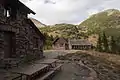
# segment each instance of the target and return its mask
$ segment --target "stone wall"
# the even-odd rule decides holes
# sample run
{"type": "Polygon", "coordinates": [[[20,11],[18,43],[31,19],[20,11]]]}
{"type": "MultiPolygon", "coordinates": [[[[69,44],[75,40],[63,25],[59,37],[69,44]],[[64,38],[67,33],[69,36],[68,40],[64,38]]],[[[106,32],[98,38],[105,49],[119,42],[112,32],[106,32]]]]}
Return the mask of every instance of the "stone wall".
{"type": "MultiPolygon", "coordinates": [[[[43,42],[44,42],[41,36],[37,34],[33,27],[27,22],[27,19],[24,14],[23,17],[19,13],[19,16],[21,16],[21,17],[20,17],[17,17],[17,18],[13,20],[12,18],[8,18],[0,14],[0,58],[3,58],[4,56],[4,35],[5,31],[7,31],[14,32],[15,34],[15,38],[16,42],[14,43],[16,46],[16,48],[15,55],[12,55],[16,57],[25,56],[31,56],[33,58],[39,58],[43,57],[43,42]],[[37,43],[34,42],[36,42],[35,39],[36,37],[37,39],[37,43]],[[35,44],[39,45],[36,48],[35,44]]],[[[0,9],[0,13],[2,10],[3,9],[0,9]]]]}
{"type": "Polygon", "coordinates": [[[4,37],[3,32],[0,32],[0,59],[4,57],[4,50],[3,52],[4,46],[4,44],[3,35],[4,37]]]}

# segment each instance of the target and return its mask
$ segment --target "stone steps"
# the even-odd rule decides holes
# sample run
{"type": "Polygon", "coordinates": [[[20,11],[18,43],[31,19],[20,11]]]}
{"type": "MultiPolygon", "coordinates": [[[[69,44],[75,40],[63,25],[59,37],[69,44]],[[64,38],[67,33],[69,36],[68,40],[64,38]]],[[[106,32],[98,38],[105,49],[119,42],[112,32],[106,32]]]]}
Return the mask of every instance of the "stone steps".
{"type": "Polygon", "coordinates": [[[54,75],[59,71],[61,70],[62,64],[59,64],[59,65],[52,69],[48,72],[43,75],[44,76],[40,77],[37,79],[35,80],[51,80],[54,75]]]}

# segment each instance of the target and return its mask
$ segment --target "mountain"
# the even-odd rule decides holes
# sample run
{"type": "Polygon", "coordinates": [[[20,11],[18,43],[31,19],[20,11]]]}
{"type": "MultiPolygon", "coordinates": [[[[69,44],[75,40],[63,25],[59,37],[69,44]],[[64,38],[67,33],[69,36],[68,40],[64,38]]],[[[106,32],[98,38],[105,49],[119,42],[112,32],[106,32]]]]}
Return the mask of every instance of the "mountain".
{"type": "Polygon", "coordinates": [[[40,28],[41,32],[46,33],[53,36],[54,37],[58,36],[61,37],[70,38],[74,38],[79,37],[77,38],[81,37],[79,35],[79,31],[76,26],[77,25],[62,23],[64,24],[57,24],[45,27],[40,28]]]}
{"type": "Polygon", "coordinates": [[[92,39],[90,40],[96,39],[95,36],[95,35],[104,31],[108,36],[119,36],[120,32],[120,11],[116,9],[109,9],[98,13],[91,16],[80,24],[79,25],[67,24],[65,23],[52,25],[44,27],[41,27],[39,28],[41,32],[46,33],[49,35],[52,35],[53,37],[60,36],[58,37],[73,38],[81,38],[92,37],[92,39]],[[91,36],[92,35],[94,36],[91,36]]]}
{"type": "Polygon", "coordinates": [[[33,18],[30,18],[33,22],[38,28],[42,27],[46,27],[46,25],[37,20],[33,18]]]}
{"type": "Polygon", "coordinates": [[[80,24],[79,24],[78,28],[82,28],[85,27],[89,35],[90,34],[97,34],[103,31],[105,31],[107,35],[111,35],[115,36],[120,34],[120,11],[115,9],[109,9],[98,13],[91,16],[80,24]]]}

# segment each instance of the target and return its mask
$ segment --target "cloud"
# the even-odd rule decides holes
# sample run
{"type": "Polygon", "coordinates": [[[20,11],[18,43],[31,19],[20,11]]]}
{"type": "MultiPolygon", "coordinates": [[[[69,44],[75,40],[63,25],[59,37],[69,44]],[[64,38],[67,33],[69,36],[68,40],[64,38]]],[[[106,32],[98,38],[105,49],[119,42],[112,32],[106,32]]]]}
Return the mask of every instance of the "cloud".
{"type": "Polygon", "coordinates": [[[37,19],[43,23],[48,24],[53,24],[64,23],[68,23],[77,24],[84,20],[91,15],[103,10],[107,9],[112,8],[120,9],[120,4],[119,6],[120,0],[20,0],[23,2],[31,9],[36,12],[36,15],[31,15],[29,16],[37,19]]]}

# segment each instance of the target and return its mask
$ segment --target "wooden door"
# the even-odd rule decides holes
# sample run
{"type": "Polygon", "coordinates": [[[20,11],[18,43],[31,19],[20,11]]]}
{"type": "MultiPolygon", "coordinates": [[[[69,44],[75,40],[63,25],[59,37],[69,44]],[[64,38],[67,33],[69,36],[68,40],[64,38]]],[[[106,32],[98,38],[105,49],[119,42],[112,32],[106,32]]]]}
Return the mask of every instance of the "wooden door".
{"type": "Polygon", "coordinates": [[[15,48],[14,43],[15,45],[14,33],[12,32],[4,32],[4,42],[5,46],[4,51],[4,57],[7,58],[13,57],[12,56],[15,52],[14,53],[15,48]]]}

